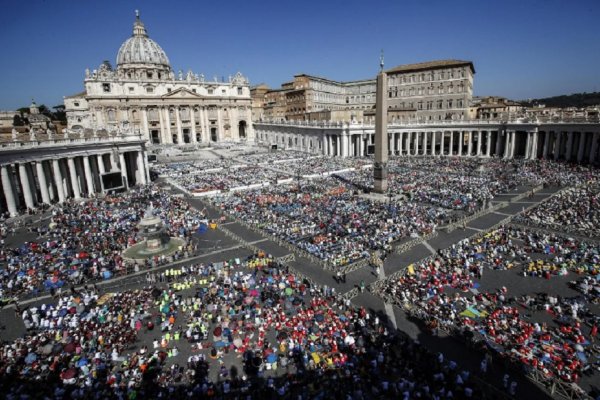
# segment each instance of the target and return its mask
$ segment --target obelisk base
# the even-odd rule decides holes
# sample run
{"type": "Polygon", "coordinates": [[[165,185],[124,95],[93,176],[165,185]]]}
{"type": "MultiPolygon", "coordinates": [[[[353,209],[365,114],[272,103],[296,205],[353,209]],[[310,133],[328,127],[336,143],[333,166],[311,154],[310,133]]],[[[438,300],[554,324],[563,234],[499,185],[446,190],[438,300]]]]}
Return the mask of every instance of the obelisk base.
{"type": "Polygon", "coordinates": [[[375,162],[374,169],[374,191],[377,193],[383,194],[387,193],[388,189],[388,180],[387,178],[388,174],[387,163],[375,162]]]}

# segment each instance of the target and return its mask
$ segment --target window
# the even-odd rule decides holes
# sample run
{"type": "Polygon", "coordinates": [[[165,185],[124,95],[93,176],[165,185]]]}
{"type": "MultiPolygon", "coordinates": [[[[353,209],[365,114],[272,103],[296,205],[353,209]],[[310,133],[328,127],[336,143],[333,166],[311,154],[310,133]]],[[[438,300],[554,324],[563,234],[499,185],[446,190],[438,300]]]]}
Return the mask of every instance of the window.
{"type": "Polygon", "coordinates": [[[167,92],[169,93],[173,90],[171,88],[167,88],[167,92]]]}
{"type": "Polygon", "coordinates": [[[103,88],[103,92],[107,93],[110,92],[111,88],[110,90],[110,84],[108,83],[103,83],[102,86],[103,88]]]}
{"type": "Polygon", "coordinates": [[[79,102],[75,102],[74,105],[75,107],[79,107],[79,102]]]}
{"type": "Polygon", "coordinates": [[[147,93],[153,93],[154,91],[153,87],[147,87],[146,90],[147,93]]]}
{"type": "Polygon", "coordinates": [[[208,94],[213,94],[214,93],[214,89],[213,88],[209,88],[208,90],[208,94]]]}
{"type": "Polygon", "coordinates": [[[151,72],[147,72],[147,78],[152,79],[153,77],[153,73],[151,72]]]}
{"type": "Polygon", "coordinates": [[[237,93],[238,95],[242,95],[243,93],[243,88],[239,87],[237,89],[237,93]]]}
{"type": "Polygon", "coordinates": [[[451,99],[447,101],[447,107],[448,109],[452,109],[453,107],[453,100],[451,99]]]}
{"type": "Polygon", "coordinates": [[[128,87],[129,92],[132,93],[134,92],[134,87],[128,87]]]}
{"type": "Polygon", "coordinates": [[[438,100],[437,103],[437,109],[443,109],[443,100],[438,100]]]}
{"type": "Polygon", "coordinates": [[[221,92],[224,96],[226,94],[226,90],[224,89],[222,89],[221,92]]]}
{"type": "Polygon", "coordinates": [[[192,89],[192,92],[195,93],[196,93],[196,89],[192,89]]]}

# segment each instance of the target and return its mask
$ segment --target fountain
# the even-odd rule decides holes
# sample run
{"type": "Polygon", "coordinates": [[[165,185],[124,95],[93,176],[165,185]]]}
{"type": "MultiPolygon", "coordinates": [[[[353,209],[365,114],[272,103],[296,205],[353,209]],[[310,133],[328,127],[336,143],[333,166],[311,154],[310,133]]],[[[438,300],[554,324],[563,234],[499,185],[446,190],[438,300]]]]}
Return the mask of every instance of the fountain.
{"type": "Polygon", "coordinates": [[[155,256],[169,255],[175,252],[185,244],[184,240],[168,236],[165,230],[164,224],[160,217],[155,215],[153,206],[151,204],[146,211],[144,216],[140,221],[138,225],[139,233],[144,239],[144,240],[126,249],[123,254],[124,258],[133,261],[143,261],[148,258],[155,256]]]}

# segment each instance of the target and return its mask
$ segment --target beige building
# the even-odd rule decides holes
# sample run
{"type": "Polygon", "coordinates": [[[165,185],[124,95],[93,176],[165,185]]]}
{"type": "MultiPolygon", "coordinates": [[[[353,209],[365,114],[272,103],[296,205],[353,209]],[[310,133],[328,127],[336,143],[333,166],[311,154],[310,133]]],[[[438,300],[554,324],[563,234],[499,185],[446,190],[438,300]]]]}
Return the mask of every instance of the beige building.
{"type": "Polygon", "coordinates": [[[502,97],[494,96],[479,98],[477,104],[473,106],[476,110],[475,118],[478,119],[490,120],[507,119],[511,115],[515,115],[523,111],[524,107],[520,103],[512,101],[502,97]]]}
{"type": "Polygon", "coordinates": [[[141,133],[150,144],[207,144],[211,142],[254,140],[251,118],[252,107],[248,80],[239,72],[227,80],[207,79],[201,74],[195,74],[191,70],[184,74],[181,70],[175,75],[164,50],[148,36],[145,26],[137,15],[134,23],[132,36],[123,43],[118,51],[116,69],[107,61],[103,62],[97,70],[85,71],[84,92],[64,98],[69,130],[93,130],[104,129],[110,132],[126,132],[141,133]]]}
{"type": "Polygon", "coordinates": [[[473,89],[473,81],[475,70],[472,62],[457,60],[438,60],[429,62],[401,65],[387,70],[388,80],[388,108],[397,114],[398,122],[407,122],[411,121],[424,122],[448,120],[464,120],[468,118],[468,110],[471,102],[473,89]]]}
{"type": "MultiPolygon", "coordinates": [[[[472,98],[474,69],[472,62],[456,60],[439,60],[424,63],[401,65],[388,70],[388,116],[391,122],[457,120],[468,119],[469,107],[472,98]]],[[[375,114],[375,79],[342,82],[305,74],[294,75],[294,80],[283,84],[281,88],[266,92],[265,110],[262,114],[263,119],[279,121],[287,120],[366,121],[372,121],[375,114]]]]}
{"type": "Polygon", "coordinates": [[[259,84],[259,85],[252,87],[250,91],[252,102],[252,120],[255,121],[260,120],[263,116],[264,110],[266,103],[266,94],[270,89],[268,85],[264,84],[259,84]]]}

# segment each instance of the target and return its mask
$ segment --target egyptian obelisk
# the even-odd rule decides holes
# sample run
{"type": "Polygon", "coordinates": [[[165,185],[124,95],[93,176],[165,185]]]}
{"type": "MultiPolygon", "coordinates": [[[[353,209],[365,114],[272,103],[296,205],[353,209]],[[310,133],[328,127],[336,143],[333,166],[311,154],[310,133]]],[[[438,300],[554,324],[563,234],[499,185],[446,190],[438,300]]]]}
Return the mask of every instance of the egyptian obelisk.
{"type": "Polygon", "coordinates": [[[387,123],[387,76],[383,69],[384,65],[383,50],[380,60],[380,71],[377,76],[376,91],[376,110],[375,133],[375,153],[374,176],[374,192],[383,194],[387,192],[388,186],[387,176],[388,146],[387,123]]]}

